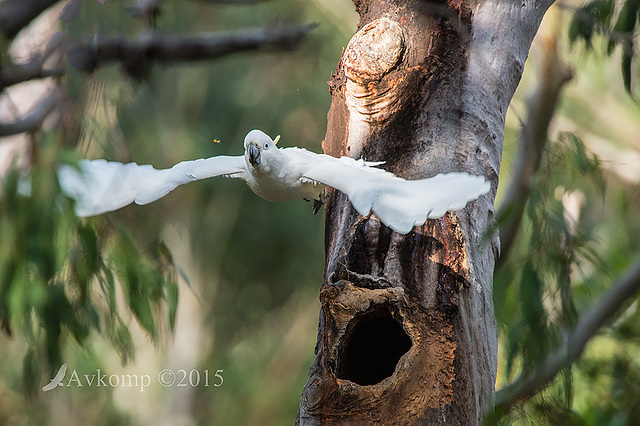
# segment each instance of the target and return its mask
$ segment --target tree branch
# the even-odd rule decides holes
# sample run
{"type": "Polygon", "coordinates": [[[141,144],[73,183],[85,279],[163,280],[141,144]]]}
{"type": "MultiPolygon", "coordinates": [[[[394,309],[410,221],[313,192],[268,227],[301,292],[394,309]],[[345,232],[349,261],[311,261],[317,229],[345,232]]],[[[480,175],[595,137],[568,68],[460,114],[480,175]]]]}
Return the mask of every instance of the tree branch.
{"type": "Polygon", "coordinates": [[[57,0],[5,0],[0,3],[0,32],[8,39],[12,38],[45,10],[59,1],[57,0]]]}
{"type": "Polygon", "coordinates": [[[557,54],[557,41],[554,34],[541,39],[542,49],[538,84],[528,103],[528,115],[521,132],[521,142],[513,177],[510,187],[497,215],[499,226],[501,253],[496,262],[496,269],[500,268],[506,259],[518,232],[526,204],[530,194],[532,180],[539,168],[548,138],[548,130],[550,122],[554,115],[561,91],[565,84],[572,78],[572,74],[568,67],[562,63],[557,54]]]}
{"type": "Polygon", "coordinates": [[[54,109],[60,102],[64,98],[60,90],[55,88],[45,96],[43,100],[38,103],[31,111],[22,118],[10,123],[0,123],[0,137],[3,137],[26,132],[32,131],[41,126],[44,120],[54,109]]]}
{"type": "Polygon", "coordinates": [[[548,357],[541,367],[526,375],[519,378],[496,393],[494,414],[499,417],[507,413],[511,406],[520,401],[532,396],[549,383],[562,369],[578,359],[581,355],[587,343],[595,334],[600,327],[611,318],[622,305],[640,289],[640,258],[633,266],[629,267],[623,276],[606,292],[595,306],[581,316],[575,328],[568,334],[559,350],[548,357]]]}
{"type": "Polygon", "coordinates": [[[0,89],[11,86],[15,84],[34,79],[40,79],[50,77],[62,76],[66,71],[62,68],[43,68],[43,61],[39,58],[38,58],[26,63],[5,66],[0,69],[0,89]]]}
{"type": "Polygon", "coordinates": [[[289,49],[295,47],[317,24],[309,24],[301,26],[257,28],[187,37],[146,33],[137,40],[127,40],[121,37],[105,37],[99,36],[80,42],[70,42],[68,48],[68,58],[72,65],[81,70],[91,73],[100,63],[113,62],[122,62],[129,72],[148,65],[152,61],[172,62],[201,60],[218,58],[233,53],[264,48],[275,49],[289,49]]]}
{"type": "MultiPolygon", "coordinates": [[[[266,48],[275,49],[285,49],[294,47],[317,25],[309,24],[303,26],[256,28],[224,33],[219,33],[188,37],[183,37],[155,34],[145,34],[136,41],[128,41],[121,37],[105,38],[100,36],[84,42],[68,41],[67,58],[71,64],[84,71],[91,72],[101,63],[112,61],[120,61],[133,76],[141,77],[152,61],[173,62],[211,59],[237,52],[266,48]]],[[[59,36],[43,54],[24,64],[13,64],[0,68],[0,89],[31,79],[63,75],[65,71],[63,68],[43,68],[45,60],[63,42],[59,36]]],[[[11,123],[0,123],[0,137],[31,131],[39,127],[44,119],[61,100],[61,93],[57,90],[52,92],[31,111],[26,116],[11,123]]]]}
{"type": "Polygon", "coordinates": [[[55,77],[64,75],[64,55],[59,54],[66,40],[65,34],[57,32],[48,40],[43,52],[32,56],[28,62],[18,64],[9,62],[0,66],[0,90],[16,84],[34,79],[40,79],[50,77],[55,77]],[[55,61],[55,65],[49,65],[45,69],[45,64],[54,53],[59,53],[55,61]]]}

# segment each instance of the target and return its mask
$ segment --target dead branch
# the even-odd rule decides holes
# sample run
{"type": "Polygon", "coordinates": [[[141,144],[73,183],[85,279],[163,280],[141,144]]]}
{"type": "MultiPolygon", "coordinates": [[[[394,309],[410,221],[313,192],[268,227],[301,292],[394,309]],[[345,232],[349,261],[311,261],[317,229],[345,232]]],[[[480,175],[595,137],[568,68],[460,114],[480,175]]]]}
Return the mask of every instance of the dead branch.
{"type": "Polygon", "coordinates": [[[152,61],[169,62],[195,61],[218,58],[232,53],[260,49],[289,49],[295,47],[317,25],[310,24],[299,26],[254,28],[194,36],[179,36],[154,33],[145,33],[137,40],[128,40],[122,37],[110,37],[98,36],[79,42],[68,42],[68,58],[72,65],[81,70],[91,73],[100,63],[122,62],[128,70],[145,65],[152,61]]]}
{"type": "Polygon", "coordinates": [[[62,68],[43,68],[43,62],[39,59],[35,59],[27,63],[8,66],[6,66],[0,69],[0,89],[6,87],[26,81],[51,77],[62,76],[66,71],[62,68]]]}

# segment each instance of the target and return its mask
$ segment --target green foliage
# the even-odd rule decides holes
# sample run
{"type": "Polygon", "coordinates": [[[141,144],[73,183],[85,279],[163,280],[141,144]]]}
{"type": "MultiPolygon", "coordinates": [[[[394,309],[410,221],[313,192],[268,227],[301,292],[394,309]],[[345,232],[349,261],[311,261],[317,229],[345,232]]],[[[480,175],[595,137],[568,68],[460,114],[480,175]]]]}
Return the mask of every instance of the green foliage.
{"type": "MultiPolygon", "coordinates": [[[[620,210],[618,206],[608,205],[613,189],[605,180],[601,161],[586,148],[582,140],[574,133],[562,133],[556,141],[550,142],[527,206],[516,246],[494,280],[494,297],[498,322],[505,345],[502,375],[509,381],[539,368],[547,357],[559,348],[563,338],[584,311],[597,301],[597,297],[632,260],[639,247],[635,241],[618,238],[612,229],[636,229],[637,213],[620,210]],[[625,225],[601,220],[604,215],[612,215],[617,221],[624,217],[625,225]]],[[[636,424],[640,418],[628,410],[623,420],[619,411],[635,403],[637,396],[632,385],[628,393],[616,391],[621,387],[626,388],[631,385],[618,372],[616,365],[621,362],[620,357],[601,357],[596,361],[589,349],[580,362],[564,370],[547,389],[524,403],[521,411],[512,411],[500,424],[605,424],[622,421],[614,424],[636,424]],[[589,389],[591,382],[608,382],[607,389],[589,389]],[[592,405],[599,398],[599,404],[592,405]]],[[[607,333],[626,337],[637,345],[638,330],[634,321],[640,313],[633,303],[623,318],[613,324],[607,333]]],[[[626,343],[612,343],[623,358],[633,352],[626,343]]],[[[632,375],[637,366],[626,363],[632,375]]]]}
{"type": "MultiPolygon", "coordinates": [[[[74,162],[55,144],[51,144],[51,159],[32,168],[51,189],[50,197],[19,198],[34,220],[55,220],[45,235],[33,227],[21,230],[55,257],[52,282],[32,279],[28,287],[13,285],[12,291],[34,304],[55,291],[60,300],[71,307],[62,318],[38,316],[41,311],[21,311],[22,325],[14,311],[6,323],[13,333],[0,348],[0,404],[0,424],[18,418],[24,424],[63,424],[65,419],[51,419],[49,415],[63,401],[72,413],[70,424],[95,424],[99,418],[106,424],[146,424],[166,414],[192,418],[203,424],[286,424],[293,422],[313,355],[319,305],[316,292],[323,278],[323,216],[312,216],[309,203],[270,203],[254,196],[242,182],[220,178],[189,184],[148,206],[132,206],[93,219],[75,219],[70,202],[59,194],[52,169],[59,161],[74,162]],[[202,370],[224,369],[224,386],[192,389],[188,396],[178,394],[184,389],[159,389],[118,399],[102,388],[56,391],[54,399],[39,389],[60,365],[47,360],[45,320],[59,325],[57,356],[71,367],[90,372],[101,366],[115,370],[119,361],[126,361],[135,373],[157,374],[164,367],[186,368],[185,357],[202,370]],[[186,401],[180,413],[172,413],[173,400],[186,401]],[[24,403],[21,392],[28,388],[34,397],[24,403]],[[176,330],[173,339],[162,340],[166,330],[176,330]],[[152,419],[139,407],[146,405],[152,406],[152,419]],[[149,341],[162,343],[148,351],[149,341]]],[[[149,69],[144,82],[132,82],[119,64],[105,66],[86,76],[68,64],[63,82],[74,105],[75,130],[64,134],[65,146],[75,147],[74,158],[103,158],[168,167],[182,160],[242,152],[242,138],[251,129],[260,128],[272,135],[281,134],[283,146],[298,146],[320,151],[330,97],[326,84],[355,25],[353,21],[345,31],[344,16],[354,12],[350,3],[332,8],[314,3],[268,2],[242,7],[235,7],[169,0],[162,2],[156,30],[168,34],[192,34],[280,24],[321,23],[298,51],[243,54],[216,61],[182,64],[157,64],[149,69]]],[[[82,2],[78,17],[61,24],[63,32],[76,41],[99,33],[136,39],[146,28],[146,21],[133,19],[119,2],[82,2]]],[[[12,241],[0,233],[0,255],[12,251],[12,241]]],[[[16,209],[9,189],[1,208],[16,209]]],[[[44,132],[32,136],[37,145],[51,136],[44,132]]],[[[2,215],[0,226],[19,233],[2,215]]],[[[1,263],[0,274],[12,271],[1,263]]],[[[14,174],[7,177],[6,186],[18,176],[14,174]]]]}
{"type": "Polygon", "coordinates": [[[44,139],[30,173],[26,175],[12,169],[4,179],[0,201],[0,319],[6,335],[23,337],[29,343],[24,362],[24,384],[27,394],[34,396],[44,378],[55,372],[64,361],[63,353],[70,339],[83,348],[89,345],[91,336],[96,333],[109,341],[125,363],[133,354],[132,339],[123,316],[130,311],[153,339],[157,337],[164,316],[152,310],[169,310],[168,322],[173,325],[177,300],[174,281],[173,264],[160,251],[147,253],[137,246],[125,230],[109,235],[111,229],[103,219],[77,219],[72,211],[72,202],[61,194],[57,184],[55,168],[64,158],[58,152],[55,135],[48,135],[44,139]],[[120,290],[125,294],[126,306],[117,300],[120,290]]]}
{"type": "Polygon", "coordinates": [[[588,49],[592,48],[592,38],[595,32],[601,34],[607,42],[606,55],[611,55],[617,45],[621,45],[621,70],[624,86],[628,93],[632,94],[633,66],[633,60],[637,52],[637,39],[636,32],[639,26],[640,14],[640,0],[624,0],[616,15],[616,6],[620,5],[612,0],[595,0],[576,10],[568,29],[569,40],[571,45],[580,40],[584,42],[588,49]]]}
{"type": "Polygon", "coordinates": [[[590,394],[584,405],[584,417],[589,420],[587,424],[597,425],[602,424],[616,424],[625,425],[636,424],[640,416],[640,412],[636,402],[640,396],[639,378],[640,370],[637,362],[631,354],[617,351],[612,358],[606,360],[595,358],[590,358],[580,362],[579,366],[582,376],[592,384],[594,392],[590,394]]]}
{"type": "Polygon", "coordinates": [[[613,0],[596,0],[578,9],[570,23],[568,30],[569,40],[572,46],[579,38],[583,40],[587,48],[592,48],[591,42],[594,31],[601,30],[607,26],[611,18],[613,10],[614,4],[613,0]]]}

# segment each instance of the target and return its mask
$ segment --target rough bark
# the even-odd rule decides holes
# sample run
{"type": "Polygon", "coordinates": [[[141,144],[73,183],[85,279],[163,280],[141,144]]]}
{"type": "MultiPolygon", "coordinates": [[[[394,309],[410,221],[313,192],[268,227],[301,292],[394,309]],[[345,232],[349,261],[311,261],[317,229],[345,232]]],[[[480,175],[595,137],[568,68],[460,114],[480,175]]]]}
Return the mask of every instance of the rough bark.
{"type": "Polygon", "coordinates": [[[332,98],[324,147],[325,153],[386,161],[384,168],[407,179],[425,178],[442,172],[461,171],[484,175],[492,184],[492,191],[460,211],[430,221],[406,235],[395,234],[374,216],[360,217],[343,194],[333,191],[326,207],[326,259],[325,282],[320,293],[321,307],[316,359],[302,394],[298,424],[347,423],[478,425],[492,404],[497,363],[497,335],[491,296],[493,267],[499,244],[497,236],[485,236],[493,217],[506,111],[522,73],[525,58],[540,21],[550,2],[491,0],[478,3],[452,0],[448,3],[431,3],[419,0],[354,1],[361,18],[357,32],[347,47],[330,82],[332,98]]]}

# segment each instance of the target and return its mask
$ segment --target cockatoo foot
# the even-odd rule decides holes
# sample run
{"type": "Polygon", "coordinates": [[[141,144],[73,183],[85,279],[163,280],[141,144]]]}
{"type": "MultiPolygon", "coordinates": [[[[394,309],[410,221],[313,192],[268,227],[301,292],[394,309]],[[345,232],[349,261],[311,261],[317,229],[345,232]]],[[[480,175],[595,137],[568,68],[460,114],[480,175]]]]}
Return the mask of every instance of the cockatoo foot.
{"type": "Polygon", "coordinates": [[[328,197],[323,194],[321,194],[318,199],[314,199],[313,202],[313,210],[312,210],[314,215],[317,214],[320,209],[324,206],[326,202],[328,197]]]}

